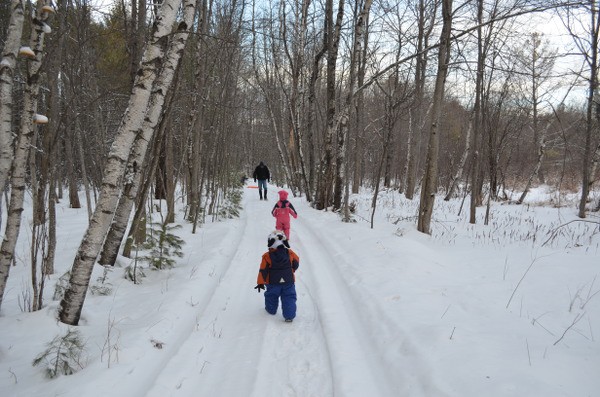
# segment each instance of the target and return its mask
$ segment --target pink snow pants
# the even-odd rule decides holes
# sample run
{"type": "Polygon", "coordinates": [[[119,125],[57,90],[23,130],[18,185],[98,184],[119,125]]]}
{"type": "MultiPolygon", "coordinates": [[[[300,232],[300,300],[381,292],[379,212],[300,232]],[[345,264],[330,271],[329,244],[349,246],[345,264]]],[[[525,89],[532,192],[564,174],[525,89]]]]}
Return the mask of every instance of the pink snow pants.
{"type": "Polygon", "coordinates": [[[290,241],[290,222],[289,215],[287,219],[277,217],[276,220],[276,230],[280,230],[283,231],[288,241],[289,239],[290,241]]]}

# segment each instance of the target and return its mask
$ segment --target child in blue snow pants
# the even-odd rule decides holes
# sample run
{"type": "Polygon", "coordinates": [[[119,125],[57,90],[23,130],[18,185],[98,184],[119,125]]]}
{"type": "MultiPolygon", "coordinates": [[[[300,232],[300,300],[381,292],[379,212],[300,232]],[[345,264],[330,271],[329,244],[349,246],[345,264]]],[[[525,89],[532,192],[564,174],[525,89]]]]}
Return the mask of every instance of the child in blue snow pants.
{"type": "Polygon", "coordinates": [[[268,240],[268,251],[262,255],[262,259],[257,279],[257,285],[255,288],[259,293],[266,288],[264,295],[265,301],[265,310],[272,315],[276,314],[279,304],[281,298],[283,316],[287,322],[294,320],[296,313],[296,304],[297,296],[295,288],[295,272],[299,266],[299,257],[290,247],[285,235],[283,231],[277,230],[269,235],[268,240]]]}

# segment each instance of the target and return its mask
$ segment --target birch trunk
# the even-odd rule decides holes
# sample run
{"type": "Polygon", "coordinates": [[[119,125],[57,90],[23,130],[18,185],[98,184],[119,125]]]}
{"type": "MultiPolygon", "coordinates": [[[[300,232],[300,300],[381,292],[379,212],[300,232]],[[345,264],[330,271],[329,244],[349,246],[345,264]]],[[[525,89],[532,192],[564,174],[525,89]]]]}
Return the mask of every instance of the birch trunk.
{"type": "MultiPolygon", "coordinates": [[[[160,122],[164,107],[166,97],[169,92],[178,69],[189,34],[188,30],[177,32],[165,56],[165,63],[159,75],[153,88],[146,117],[141,129],[142,135],[135,140],[134,147],[128,162],[128,173],[132,178],[125,183],[123,192],[119,201],[111,227],[105,242],[99,264],[112,266],[115,262],[127,227],[130,214],[142,183],[142,167],[147,161],[148,146],[155,136],[154,132],[160,122]]],[[[184,21],[186,26],[192,27],[195,10],[195,0],[186,0],[184,21]]]]}
{"type": "Polygon", "coordinates": [[[36,5],[36,12],[34,18],[33,29],[31,33],[30,46],[36,56],[28,61],[27,80],[23,101],[23,111],[20,124],[18,140],[15,150],[11,179],[11,195],[4,238],[0,250],[0,307],[5,289],[20,229],[26,185],[27,163],[35,126],[34,122],[37,109],[40,81],[40,69],[42,61],[46,22],[49,17],[49,13],[41,8],[50,5],[50,0],[39,0],[36,5]]]}
{"type": "Polygon", "coordinates": [[[59,318],[61,322],[71,325],[77,325],[79,321],[94,264],[101,248],[113,218],[119,197],[131,149],[142,125],[150,97],[152,87],[156,79],[158,68],[164,55],[164,48],[167,37],[172,31],[177,13],[181,4],[181,0],[165,0],[160,7],[160,11],[154,24],[151,38],[144,52],[129,101],[128,106],[108,156],[99,198],[88,228],[84,236],[72,266],[69,286],[60,304],[59,318]]]}
{"type": "Polygon", "coordinates": [[[24,6],[22,0],[12,0],[11,5],[11,16],[0,64],[0,192],[3,191],[10,172],[13,157],[12,142],[12,134],[13,78],[20,46],[23,27],[24,15],[24,6]]]}

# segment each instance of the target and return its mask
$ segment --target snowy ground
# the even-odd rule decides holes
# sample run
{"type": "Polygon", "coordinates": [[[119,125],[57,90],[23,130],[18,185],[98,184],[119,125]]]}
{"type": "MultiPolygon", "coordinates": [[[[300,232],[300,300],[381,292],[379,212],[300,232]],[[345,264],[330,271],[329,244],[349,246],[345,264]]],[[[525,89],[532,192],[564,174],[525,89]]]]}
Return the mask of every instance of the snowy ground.
{"type": "MultiPolygon", "coordinates": [[[[464,211],[458,216],[461,201],[437,201],[432,237],[415,232],[416,205],[391,192],[381,192],[373,230],[368,223],[370,196],[356,195],[357,223],[343,224],[335,213],[314,211],[302,198],[290,198],[300,214],[292,223],[291,244],[302,260],[297,275],[298,315],[293,323],[285,323],[281,315],[271,316],[263,310],[263,297],[254,290],[259,263],[275,219],[269,215],[276,197],[272,186],[269,202],[259,201],[256,189],[245,189],[241,218],[205,225],[193,235],[188,224],[177,232],[186,241],[184,256],[172,270],[150,271],[140,286],[123,279],[126,257],[108,275],[106,283],[113,291],[107,296],[88,294],[79,328],[86,345],[82,371],[48,381],[40,367],[32,367],[31,362],[55,336],[64,334],[68,327],[55,321],[58,302],[51,300],[57,277],[70,268],[84,230],[87,211],[59,208],[57,275],[46,286],[46,308],[34,314],[19,311],[30,278],[26,263],[28,236],[22,235],[18,264],[11,272],[0,319],[0,396],[178,396],[262,396],[335,397],[392,396],[420,397],[467,396],[600,396],[600,232],[597,224],[578,221],[559,227],[576,218],[574,206],[559,208],[494,204],[489,226],[468,224],[464,211]]],[[[103,272],[98,265],[91,280],[95,286],[103,272]]]]}

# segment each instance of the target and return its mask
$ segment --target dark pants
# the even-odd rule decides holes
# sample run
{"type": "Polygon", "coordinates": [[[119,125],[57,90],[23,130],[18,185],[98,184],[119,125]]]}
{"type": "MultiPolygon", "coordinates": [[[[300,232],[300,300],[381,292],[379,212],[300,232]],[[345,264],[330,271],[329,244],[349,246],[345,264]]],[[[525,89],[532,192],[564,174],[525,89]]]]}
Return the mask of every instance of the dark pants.
{"type": "Polygon", "coordinates": [[[276,314],[279,303],[279,299],[281,299],[282,309],[283,315],[285,319],[294,319],[296,315],[296,304],[297,296],[295,288],[295,284],[291,283],[285,284],[266,284],[266,292],[264,293],[265,301],[265,308],[267,312],[273,315],[276,314]]]}

